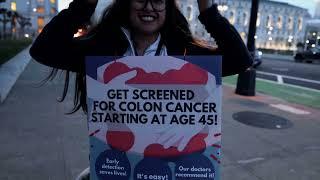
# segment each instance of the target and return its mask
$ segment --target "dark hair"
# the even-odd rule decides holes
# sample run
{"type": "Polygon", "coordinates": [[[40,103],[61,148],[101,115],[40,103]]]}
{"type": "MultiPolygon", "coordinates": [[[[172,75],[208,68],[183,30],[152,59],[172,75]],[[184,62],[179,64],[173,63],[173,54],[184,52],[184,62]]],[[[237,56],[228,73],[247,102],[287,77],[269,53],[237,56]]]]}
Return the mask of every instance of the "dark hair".
{"type": "MultiPolygon", "coordinates": [[[[178,8],[177,4],[175,0],[166,0],[166,16],[165,23],[161,31],[161,36],[164,43],[166,45],[173,41],[177,42],[181,47],[185,47],[191,43],[196,43],[190,31],[188,22],[178,8]]],[[[87,35],[89,37],[95,35],[99,36],[105,34],[106,30],[120,30],[120,27],[125,27],[130,29],[129,17],[130,7],[130,0],[114,0],[112,4],[104,11],[101,21],[94,27],[90,31],[87,35]]],[[[86,96],[85,77],[85,72],[77,72],[75,82],[74,106],[72,110],[69,114],[77,112],[81,107],[86,114],[87,111],[86,96]]],[[[68,90],[69,86],[69,81],[70,77],[69,72],[66,72],[64,89],[62,96],[63,97],[59,99],[59,103],[65,100],[68,90]]],[[[52,74],[57,74],[53,72],[58,70],[53,70],[52,74]]]]}

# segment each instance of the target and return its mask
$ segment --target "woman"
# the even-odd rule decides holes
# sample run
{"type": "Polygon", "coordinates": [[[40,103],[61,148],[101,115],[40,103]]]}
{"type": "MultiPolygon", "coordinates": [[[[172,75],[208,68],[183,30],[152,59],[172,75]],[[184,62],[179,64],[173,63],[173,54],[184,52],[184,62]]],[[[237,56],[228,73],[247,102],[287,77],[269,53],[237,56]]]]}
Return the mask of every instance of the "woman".
{"type": "MultiPolygon", "coordinates": [[[[235,28],[223,17],[219,13],[215,4],[211,5],[210,0],[198,0],[198,5],[200,13],[199,19],[204,25],[207,30],[216,41],[219,47],[218,49],[212,49],[204,46],[197,42],[192,36],[187,21],[178,9],[175,0],[114,0],[113,4],[106,10],[100,23],[89,32],[89,34],[81,38],[73,38],[74,33],[83,25],[88,22],[97,4],[97,0],[74,0],[67,9],[59,13],[43,30],[34,43],[30,51],[31,56],[39,62],[57,69],[67,70],[65,88],[63,96],[64,98],[68,90],[69,72],[72,71],[77,73],[73,113],[82,107],[86,112],[86,100],[84,62],[85,56],[132,56],[136,55],[140,56],[145,55],[153,56],[164,55],[223,55],[223,60],[222,75],[226,76],[239,73],[246,70],[252,63],[251,57],[235,28]]],[[[199,153],[196,158],[203,157],[199,153]]],[[[83,173],[87,174],[88,170],[83,173]]]]}
{"type": "Polygon", "coordinates": [[[37,61],[43,64],[58,69],[66,70],[67,72],[65,87],[62,100],[63,100],[68,90],[69,74],[69,70],[77,73],[73,113],[82,108],[86,112],[86,101],[84,63],[85,56],[154,55],[223,55],[223,60],[222,75],[225,76],[236,74],[246,70],[253,63],[250,55],[240,36],[232,25],[223,17],[219,14],[216,4],[212,4],[210,0],[198,0],[198,5],[200,13],[199,19],[206,29],[216,41],[218,45],[218,49],[211,49],[200,44],[192,36],[187,21],[177,7],[175,0],[115,0],[106,10],[100,23],[87,35],[81,38],[73,38],[74,33],[82,26],[89,21],[95,9],[98,0],[74,0],[69,6],[69,8],[62,11],[47,24],[34,43],[30,50],[31,56],[37,61]]]}

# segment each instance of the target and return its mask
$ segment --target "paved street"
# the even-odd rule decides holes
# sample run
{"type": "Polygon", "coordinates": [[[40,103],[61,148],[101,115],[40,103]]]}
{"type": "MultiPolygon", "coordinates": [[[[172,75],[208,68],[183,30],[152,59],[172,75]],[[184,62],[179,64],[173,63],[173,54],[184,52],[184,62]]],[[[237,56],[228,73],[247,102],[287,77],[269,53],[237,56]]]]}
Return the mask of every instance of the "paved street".
{"type": "MultiPolygon", "coordinates": [[[[251,98],[246,98],[234,95],[231,87],[224,87],[222,144],[223,159],[222,180],[320,180],[320,128],[319,109],[313,109],[297,105],[289,104],[281,100],[261,95],[251,98]],[[309,112],[303,115],[299,115],[279,109],[280,105],[302,110],[309,112]],[[245,124],[250,124],[262,127],[267,127],[270,129],[251,126],[245,124]]],[[[62,86],[62,80],[53,82],[40,88],[35,88],[34,84],[42,80],[48,69],[32,61],[19,79],[4,103],[0,105],[0,145],[0,180],[67,180],[74,179],[77,174],[88,165],[88,148],[85,116],[80,113],[71,116],[62,114],[71,108],[71,100],[69,96],[66,103],[58,104],[55,100],[60,94],[62,86]]],[[[263,66],[268,63],[264,62],[263,66]]]]}
{"type": "Polygon", "coordinates": [[[320,90],[320,64],[297,63],[293,61],[284,60],[280,60],[276,58],[264,58],[261,66],[257,70],[257,77],[264,79],[275,81],[282,81],[286,83],[310,88],[320,90]],[[281,79],[279,80],[279,75],[281,79]]]}

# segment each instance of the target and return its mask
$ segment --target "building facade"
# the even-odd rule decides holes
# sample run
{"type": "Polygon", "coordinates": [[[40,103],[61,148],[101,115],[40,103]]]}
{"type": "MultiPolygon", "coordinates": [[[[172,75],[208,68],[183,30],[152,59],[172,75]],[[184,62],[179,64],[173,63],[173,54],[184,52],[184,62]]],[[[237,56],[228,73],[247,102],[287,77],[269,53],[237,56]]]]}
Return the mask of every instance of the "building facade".
{"type": "Polygon", "coordinates": [[[320,19],[320,0],[318,0],[316,3],[316,7],[314,17],[316,19],[320,19]]]}
{"type": "MultiPolygon", "coordinates": [[[[1,8],[4,8],[11,11],[16,12],[21,16],[22,16],[28,19],[28,20],[31,24],[31,26],[27,26],[23,27],[23,33],[24,33],[26,37],[33,36],[34,36],[41,32],[43,28],[50,20],[53,17],[58,13],[58,0],[6,0],[5,2],[0,4],[1,8]]],[[[10,26],[8,26],[10,30],[14,33],[21,33],[21,26],[22,26],[18,21],[17,24],[15,28],[10,29],[10,26]]],[[[1,23],[0,26],[2,26],[1,23]]]]}
{"type": "MultiPolygon", "coordinates": [[[[295,50],[297,42],[303,42],[305,34],[305,25],[310,16],[307,9],[291,5],[287,3],[276,2],[267,0],[260,0],[259,10],[257,22],[256,43],[256,48],[283,50],[295,50]]],[[[249,26],[251,6],[251,0],[220,0],[218,8],[222,15],[226,17],[235,27],[239,32],[245,42],[247,41],[248,30],[249,26]]],[[[209,39],[210,37],[208,33],[203,28],[197,17],[199,14],[197,6],[197,1],[191,0],[184,0],[179,2],[179,5],[182,11],[189,21],[191,26],[191,29],[195,36],[202,39],[209,39]]]]}

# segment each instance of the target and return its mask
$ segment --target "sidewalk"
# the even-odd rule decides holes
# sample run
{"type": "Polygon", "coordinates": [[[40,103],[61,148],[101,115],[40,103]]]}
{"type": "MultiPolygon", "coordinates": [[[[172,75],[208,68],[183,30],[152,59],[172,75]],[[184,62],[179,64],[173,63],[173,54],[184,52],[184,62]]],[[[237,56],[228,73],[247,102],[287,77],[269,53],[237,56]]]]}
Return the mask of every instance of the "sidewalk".
{"type": "Polygon", "coordinates": [[[63,114],[69,111],[71,102],[70,99],[67,104],[58,104],[56,100],[62,91],[62,81],[55,81],[39,88],[35,86],[48,75],[49,69],[33,61],[31,61],[13,88],[6,100],[0,106],[0,115],[1,119],[0,134],[0,142],[1,146],[0,153],[0,179],[29,180],[42,180],[46,179],[57,180],[69,180],[73,178],[88,165],[88,142],[85,116],[79,113],[72,116],[66,116],[63,114]]]}
{"type": "Polygon", "coordinates": [[[14,85],[15,83],[18,79],[20,75],[24,70],[30,61],[31,58],[29,54],[30,45],[29,47],[25,49],[19,53],[14,57],[4,64],[3,63],[0,67],[0,103],[1,103],[5,100],[11,89],[14,85]]]}
{"type": "MultiPolygon", "coordinates": [[[[313,109],[302,106],[289,104],[284,101],[268,96],[260,95],[250,98],[233,95],[233,88],[224,87],[223,109],[222,164],[222,180],[316,180],[320,179],[320,133],[320,113],[318,109],[313,109]],[[258,128],[246,125],[235,120],[240,118],[244,121],[249,120],[252,113],[266,113],[270,116],[262,116],[254,122],[261,120],[273,122],[273,119],[262,119],[261,117],[272,117],[277,116],[281,119],[287,119],[291,123],[277,125],[275,129],[258,128]],[[298,115],[283,108],[287,106],[310,114],[298,115]]],[[[81,112],[70,116],[62,114],[71,109],[72,97],[68,97],[65,103],[59,104],[55,100],[62,93],[63,78],[48,84],[40,88],[34,88],[35,84],[43,79],[48,72],[48,68],[31,61],[19,79],[4,103],[0,105],[0,142],[1,146],[0,153],[0,179],[29,180],[41,180],[45,179],[58,180],[72,180],[88,165],[88,143],[86,123],[86,118],[81,112]]]]}

